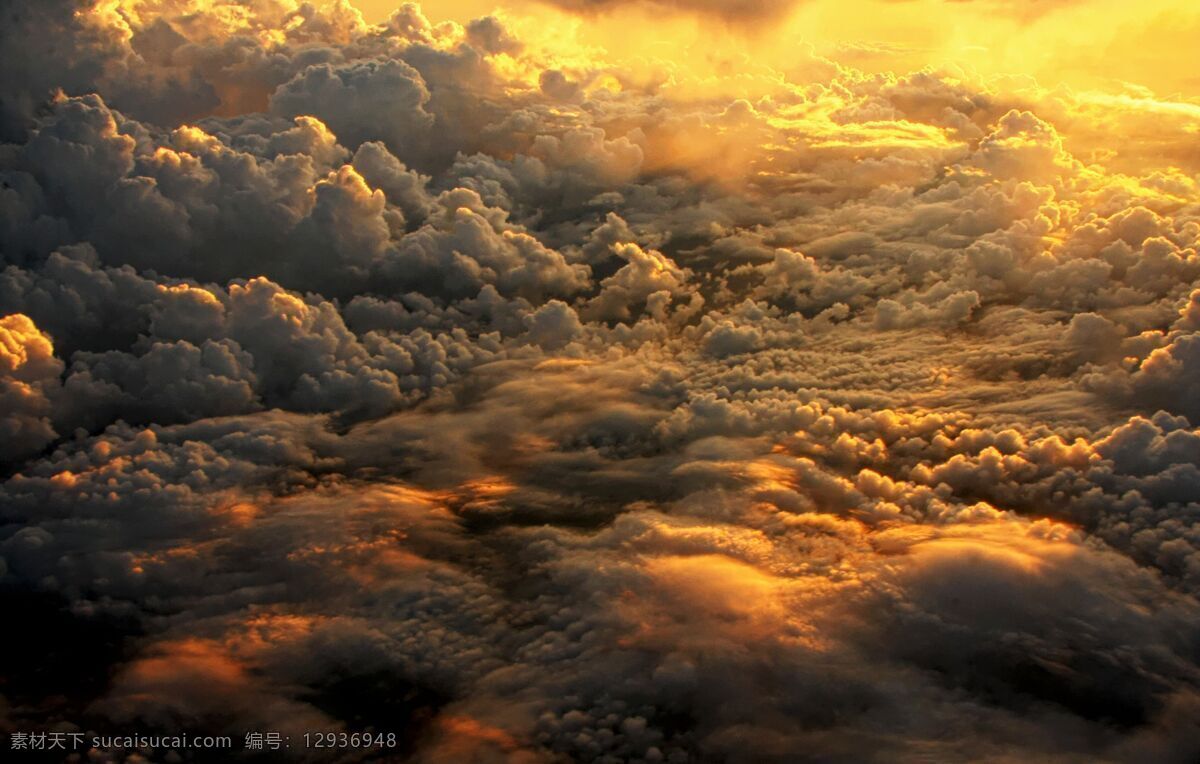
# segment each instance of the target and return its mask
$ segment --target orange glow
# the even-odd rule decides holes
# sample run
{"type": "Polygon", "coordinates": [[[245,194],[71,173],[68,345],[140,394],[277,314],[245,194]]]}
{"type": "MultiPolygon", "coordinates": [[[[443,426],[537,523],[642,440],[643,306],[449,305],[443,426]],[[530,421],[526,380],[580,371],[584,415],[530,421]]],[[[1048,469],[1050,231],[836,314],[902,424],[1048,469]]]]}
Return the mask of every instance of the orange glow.
{"type": "Polygon", "coordinates": [[[125,682],[150,697],[162,692],[171,692],[171,687],[178,683],[201,681],[228,691],[247,682],[243,666],[228,655],[220,643],[198,638],[186,638],[176,641],[161,643],[155,646],[151,655],[132,663],[123,678],[125,682]]]}
{"type": "Polygon", "coordinates": [[[49,336],[40,331],[31,319],[23,314],[17,313],[0,318],[0,374],[17,375],[22,369],[38,359],[48,359],[52,357],[54,349],[49,336]]]}
{"type": "Polygon", "coordinates": [[[239,527],[245,527],[251,525],[256,518],[260,516],[261,510],[256,504],[244,501],[240,501],[217,509],[217,513],[227,518],[232,525],[239,527]]]}
{"type": "Polygon", "coordinates": [[[815,624],[825,606],[821,602],[832,589],[827,580],[790,579],[776,577],[754,566],[724,555],[700,554],[684,556],[657,556],[644,560],[644,569],[652,585],[651,589],[625,592],[619,606],[629,620],[636,625],[634,632],[623,641],[624,646],[671,644],[678,649],[704,651],[722,642],[779,641],[800,645],[812,650],[825,650],[826,643],[815,624]]]}
{"type": "Polygon", "coordinates": [[[233,630],[228,638],[230,652],[244,659],[250,658],[267,653],[281,645],[296,641],[305,637],[326,620],[322,617],[282,612],[266,612],[260,611],[251,614],[241,626],[241,631],[233,630]]]}
{"type": "Polygon", "coordinates": [[[516,739],[503,729],[485,724],[469,716],[438,716],[438,725],[446,733],[454,737],[465,738],[475,742],[489,743],[507,751],[514,750],[520,746],[516,739]]]}

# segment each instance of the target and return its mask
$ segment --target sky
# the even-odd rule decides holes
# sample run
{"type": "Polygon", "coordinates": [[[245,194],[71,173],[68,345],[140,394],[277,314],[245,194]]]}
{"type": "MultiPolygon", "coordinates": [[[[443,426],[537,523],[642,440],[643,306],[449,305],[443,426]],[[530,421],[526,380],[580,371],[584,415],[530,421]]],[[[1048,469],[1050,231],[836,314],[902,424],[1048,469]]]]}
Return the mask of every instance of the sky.
{"type": "Polygon", "coordinates": [[[74,753],[86,761],[408,761],[430,764],[917,762],[1193,762],[1200,758],[1200,98],[1194,43],[1200,11],[1183,2],[565,0],[404,4],[334,0],[0,0],[0,400],[0,606],[13,617],[0,634],[0,743],[7,752],[33,732],[80,732],[74,753]],[[229,735],[233,749],[217,754],[175,742],[134,751],[92,737],[229,735]],[[314,732],[371,733],[370,746],[313,748],[314,732]],[[246,749],[247,734],[275,732],[283,743],[271,758],[246,749]]]}
{"type": "MultiPolygon", "coordinates": [[[[1175,0],[1152,0],[1135,4],[1113,0],[778,0],[767,2],[654,2],[587,0],[517,0],[505,4],[486,0],[455,0],[425,4],[430,19],[463,22],[482,15],[499,14],[525,31],[570,29],[570,41],[599,46],[627,64],[636,58],[659,58],[698,68],[734,66],[741,55],[783,72],[792,65],[797,46],[811,46],[820,54],[870,72],[905,71],[927,67],[961,66],[987,77],[1028,75],[1050,90],[1061,85],[1078,90],[1148,88],[1164,98],[1194,99],[1200,92],[1196,71],[1200,56],[1187,42],[1200,28],[1200,13],[1192,3],[1175,0]]],[[[370,22],[384,19],[396,5],[385,0],[360,0],[356,3],[370,22]]]]}

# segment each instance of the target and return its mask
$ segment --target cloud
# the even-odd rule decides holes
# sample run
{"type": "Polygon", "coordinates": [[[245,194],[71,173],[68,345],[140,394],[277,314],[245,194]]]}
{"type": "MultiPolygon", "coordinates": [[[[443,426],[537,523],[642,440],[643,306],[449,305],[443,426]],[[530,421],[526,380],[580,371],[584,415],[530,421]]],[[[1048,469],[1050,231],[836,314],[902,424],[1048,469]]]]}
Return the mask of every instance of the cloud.
{"type": "Polygon", "coordinates": [[[277,89],[271,96],[271,111],[285,117],[313,115],[330,125],[348,147],[355,149],[365,141],[380,140],[397,151],[412,151],[423,144],[435,118],[425,110],[430,94],[419,72],[400,60],[363,62],[336,68],[326,64],[311,67],[277,89]]]}
{"type": "MultiPolygon", "coordinates": [[[[1200,234],[1178,110],[1157,109],[1152,131],[1139,102],[1037,88],[948,70],[871,74],[806,53],[794,72],[748,59],[704,74],[647,56],[643,67],[530,33],[527,20],[506,16],[433,24],[412,4],[371,26],[346,2],[51,4],[19,10],[5,31],[0,182],[0,597],[29,616],[1,653],[7,725],[239,735],[250,729],[397,732],[397,756],[419,761],[795,761],[1011,760],[1195,760],[1200,616],[1200,411],[1194,406],[1200,307],[1200,234]],[[1119,157],[1094,150],[1096,119],[1137,136],[1119,157]],[[28,671],[63,658],[85,682],[28,671]]],[[[649,3],[737,23],[770,23],[791,4],[649,3]]],[[[580,3],[569,10],[605,13],[613,4],[580,3]]]]}
{"type": "Polygon", "coordinates": [[[57,435],[50,422],[51,406],[48,396],[59,383],[63,365],[53,354],[52,340],[25,315],[17,313],[0,318],[0,396],[4,401],[5,415],[0,420],[6,446],[0,452],[0,459],[5,461],[32,455],[56,439],[57,435]]]}

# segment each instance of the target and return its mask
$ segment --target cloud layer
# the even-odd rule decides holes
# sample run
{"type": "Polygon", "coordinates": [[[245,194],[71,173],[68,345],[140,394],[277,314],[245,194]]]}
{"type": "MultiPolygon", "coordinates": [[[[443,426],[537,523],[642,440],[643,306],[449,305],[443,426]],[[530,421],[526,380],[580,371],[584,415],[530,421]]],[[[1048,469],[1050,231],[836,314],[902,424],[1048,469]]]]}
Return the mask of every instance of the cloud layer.
{"type": "Polygon", "coordinates": [[[597,55],[566,60],[517,35],[499,18],[432,25],[413,4],[370,26],[346,2],[6,2],[0,119],[0,591],[30,616],[4,649],[0,726],[6,729],[148,730],[241,735],[250,730],[368,730],[398,733],[403,757],[420,762],[1195,761],[1200,739],[1200,207],[1186,113],[1146,99],[1098,99],[938,70],[874,76],[800,50],[795,72],[734,71],[717,82],[624,67],[597,55]],[[1101,155],[1094,120],[1099,113],[1140,139],[1101,155]],[[30,672],[33,659],[64,671],[30,672]]]}

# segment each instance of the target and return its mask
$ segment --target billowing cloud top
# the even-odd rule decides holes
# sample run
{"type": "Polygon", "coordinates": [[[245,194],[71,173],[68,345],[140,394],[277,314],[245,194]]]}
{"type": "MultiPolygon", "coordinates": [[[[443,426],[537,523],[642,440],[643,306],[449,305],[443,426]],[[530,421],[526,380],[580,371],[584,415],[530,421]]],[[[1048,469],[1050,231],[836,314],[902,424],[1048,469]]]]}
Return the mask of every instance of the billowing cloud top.
{"type": "MultiPolygon", "coordinates": [[[[433,22],[411,3],[372,24],[347,2],[153,0],[0,2],[0,505],[0,590],[14,621],[0,655],[0,727],[7,731],[234,735],[271,731],[292,736],[288,759],[526,762],[1196,761],[1200,751],[1200,160],[1193,147],[1199,107],[1125,82],[1105,89],[1046,88],[1026,77],[990,78],[956,67],[877,72],[856,66],[870,45],[829,57],[797,44],[783,69],[748,55],[697,65],[643,54],[629,59],[546,33],[521,14],[433,22]],[[301,747],[304,731],[395,733],[394,747],[332,752],[301,747]]],[[[204,760],[196,751],[79,751],[88,761],[204,760]]]]}

